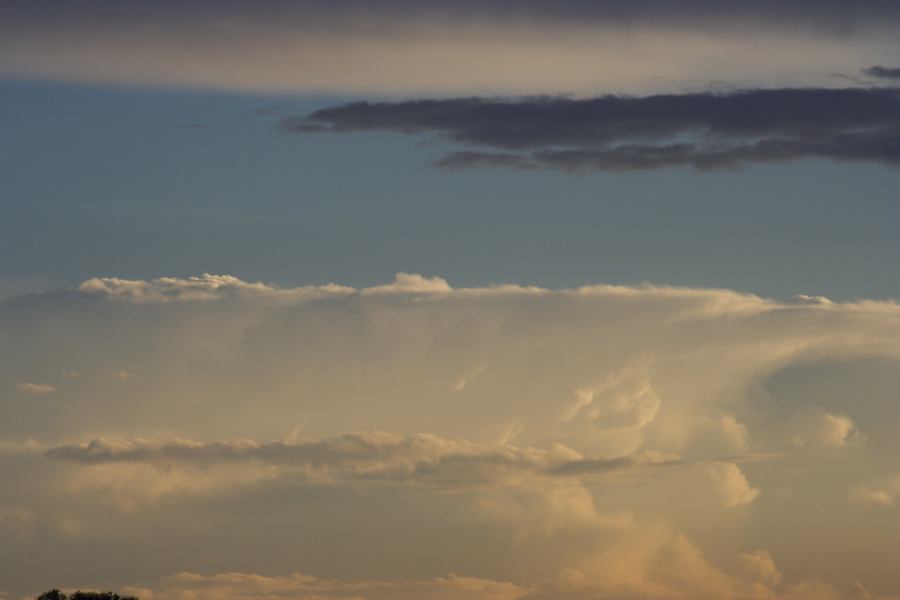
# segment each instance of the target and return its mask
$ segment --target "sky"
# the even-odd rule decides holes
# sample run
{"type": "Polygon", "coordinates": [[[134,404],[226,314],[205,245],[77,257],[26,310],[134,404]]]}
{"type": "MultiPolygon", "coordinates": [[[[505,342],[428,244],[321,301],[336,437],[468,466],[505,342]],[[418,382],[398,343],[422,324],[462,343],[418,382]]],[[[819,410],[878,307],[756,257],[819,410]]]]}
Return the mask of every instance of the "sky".
{"type": "Polygon", "coordinates": [[[111,1],[0,0],[0,600],[21,600],[51,588],[111,590],[153,600],[894,600],[900,599],[900,235],[900,5],[890,1],[555,0],[111,1]]]}

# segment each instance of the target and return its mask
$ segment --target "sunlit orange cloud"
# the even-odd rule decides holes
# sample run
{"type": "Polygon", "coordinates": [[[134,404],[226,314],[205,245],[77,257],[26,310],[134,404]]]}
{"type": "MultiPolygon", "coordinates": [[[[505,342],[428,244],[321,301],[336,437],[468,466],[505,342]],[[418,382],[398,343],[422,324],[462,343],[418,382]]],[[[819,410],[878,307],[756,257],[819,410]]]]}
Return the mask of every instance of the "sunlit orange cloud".
{"type": "MultiPolygon", "coordinates": [[[[894,405],[900,356],[900,309],[893,301],[843,303],[806,296],[780,302],[730,290],[601,285],[562,290],[513,285],[457,289],[441,278],[400,273],[394,281],[366,288],[330,285],[289,288],[214,275],[146,281],[97,277],[71,289],[15,298],[0,304],[0,328],[3,353],[19,356],[56,391],[40,397],[6,389],[0,422],[0,461],[9,484],[0,495],[0,558],[17,564],[39,549],[45,557],[66,556],[71,585],[116,585],[144,598],[196,598],[653,599],[710,598],[797,600],[887,598],[898,583],[892,561],[900,468],[894,405]],[[113,558],[137,553],[142,567],[121,575],[113,558]],[[90,562],[70,553],[75,546],[90,554],[90,562]]],[[[22,366],[4,362],[0,377],[21,376],[22,366]]]]}

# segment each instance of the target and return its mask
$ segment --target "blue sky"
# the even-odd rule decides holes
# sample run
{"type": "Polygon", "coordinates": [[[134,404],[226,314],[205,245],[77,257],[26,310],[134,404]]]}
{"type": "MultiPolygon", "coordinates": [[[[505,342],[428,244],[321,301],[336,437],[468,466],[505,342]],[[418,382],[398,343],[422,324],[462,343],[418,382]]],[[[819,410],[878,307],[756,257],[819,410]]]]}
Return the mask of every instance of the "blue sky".
{"type": "Polygon", "coordinates": [[[721,286],[782,298],[803,294],[842,298],[898,296],[900,171],[889,167],[810,160],[709,172],[677,167],[649,172],[566,174],[544,171],[481,170],[445,171],[432,165],[451,144],[431,134],[353,133],[334,135],[290,135],[277,129],[279,116],[300,115],[358,98],[110,88],[103,86],[6,81],[0,95],[4,134],[0,144],[0,193],[3,215],[0,278],[5,293],[76,283],[96,275],[143,278],[213,272],[290,285],[313,283],[374,284],[402,271],[438,274],[461,286],[520,281],[550,287],[570,287],[592,282],[721,286]],[[271,106],[274,114],[253,114],[271,106]]]}

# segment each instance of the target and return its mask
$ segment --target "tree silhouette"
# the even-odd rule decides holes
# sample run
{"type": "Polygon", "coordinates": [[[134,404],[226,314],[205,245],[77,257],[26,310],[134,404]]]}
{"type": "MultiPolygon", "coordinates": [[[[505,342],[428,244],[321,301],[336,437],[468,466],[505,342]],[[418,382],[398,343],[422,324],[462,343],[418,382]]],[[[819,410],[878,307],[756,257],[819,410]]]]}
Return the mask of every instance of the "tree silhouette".
{"type": "Polygon", "coordinates": [[[139,600],[133,596],[121,596],[115,593],[109,592],[90,592],[76,591],[69,595],[66,594],[57,589],[52,589],[38,596],[35,600],[139,600]]]}

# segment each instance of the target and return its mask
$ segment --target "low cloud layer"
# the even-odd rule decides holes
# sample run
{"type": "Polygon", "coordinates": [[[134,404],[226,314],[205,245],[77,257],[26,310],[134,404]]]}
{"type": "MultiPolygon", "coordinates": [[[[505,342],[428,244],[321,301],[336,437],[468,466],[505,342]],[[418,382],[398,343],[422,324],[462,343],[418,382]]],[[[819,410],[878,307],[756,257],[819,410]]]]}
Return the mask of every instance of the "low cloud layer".
{"type": "Polygon", "coordinates": [[[70,288],[0,301],[0,456],[0,578],[12,598],[58,586],[117,588],[148,598],[388,598],[529,600],[754,598],[768,600],[888,598],[899,584],[891,558],[900,492],[896,411],[891,400],[900,388],[900,308],[892,301],[834,302],[818,296],[776,300],[730,290],[594,285],[560,291],[513,284],[459,289],[440,277],[404,274],[365,289],[332,284],[287,288],[220,275],[144,280],[96,278],[70,288]],[[26,382],[53,387],[53,394],[34,395],[16,388],[26,382]],[[811,543],[824,537],[841,544],[811,543]]]}
{"type": "Polygon", "coordinates": [[[229,598],[244,600],[259,599],[278,600],[282,599],[301,600],[357,599],[386,600],[517,600],[526,596],[529,590],[512,583],[453,575],[420,581],[380,581],[376,580],[346,581],[323,579],[298,573],[282,576],[264,576],[248,573],[233,572],[208,576],[196,573],[185,572],[166,578],[153,588],[137,587],[128,588],[127,592],[146,600],[191,598],[197,600],[229,598]]]}
{"type": "Polygon", "coordinates": [[[453,153],[436,163],[445,168],[506,167],[521,169],[554,169],[569,172],[640,170],[687,166],[703,170],[740,167],[748,164],[781,162],[811,158],[896,165],[900,162],[900,90],[889,88],[864,89],[779,89],[639,97],[613,96],[585,99],[552,97],[496,98],[468,98],[380,103],[361,102],[320,110],[305,117],[283,119],[283,131],[305,133],[384,131],[437,134],[455,142],[487,150],[466,150],[453,153]]]}
{"type": "Polygon", "coordinates": [[[526,586],[510,582],[455,575],[416,581],[381,581],[375,580],[347,581],[323,579],[299,573],[279,576],[267,576],[249,573],[234,572],[211,575],[183,572],[163,579],[154,586],[125,588],[127,592],[148,600],[170,599],[212,600],[222,598],[246,600],[328,600],[365,598],[371,600],[632,600],[683,598],[678,591],[670,587],[677,574],[668,571],[673,567],[686,569],[682,576],[708,579],[697,598],[712,600],[727,598],[751,598],[758,600],[895,600],[897,596],[875,596],[859,585],[846,596],[822,582],[802,582],[779,591],[780,574],[767,552],[741,554],[735,574],[722,572],[691,555],[694,550],[687,542],[677,537],[666,541],[656,558],[672,562],[672,567],[652,566],[655,579],[647,582],[639,592],[594,585],[580,570],[568,570],[552,581],[526,586]]]}

